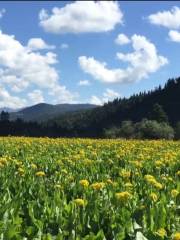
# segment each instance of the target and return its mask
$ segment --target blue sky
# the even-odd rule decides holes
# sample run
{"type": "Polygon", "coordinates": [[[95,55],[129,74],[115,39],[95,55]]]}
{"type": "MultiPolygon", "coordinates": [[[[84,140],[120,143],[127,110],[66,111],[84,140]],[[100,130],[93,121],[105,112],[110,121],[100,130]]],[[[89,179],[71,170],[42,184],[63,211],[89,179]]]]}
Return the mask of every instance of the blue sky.
{"type": "Polygon", "coordinates": [[[152,89],[160,84],[164,84],[168,78],[179,76],[180,37],[180,3],[171,1],[152,1],[93,2],[77,2],[73,1],[59,2],[53,1],[37,2],[0,2],[0,107],[9,107],[13,108],[22,107],[42,102],[53,103],[85,103],[102,104],[117,97],[127,97],[138,92],[152,89]]]}

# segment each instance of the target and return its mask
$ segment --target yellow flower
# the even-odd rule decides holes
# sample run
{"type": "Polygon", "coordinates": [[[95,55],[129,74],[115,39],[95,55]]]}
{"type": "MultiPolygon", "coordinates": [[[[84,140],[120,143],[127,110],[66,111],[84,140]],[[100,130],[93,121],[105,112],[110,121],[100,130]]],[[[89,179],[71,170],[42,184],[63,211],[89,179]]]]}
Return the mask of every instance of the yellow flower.
{"type": "Polygon", "coordinates": [[[82,162],[86,165],[90,165],[93,164],[93,161],[88,159],[86,159],[82,162]]]}
{"type": "Polygon", "coordinates": [[[155,176],[149,175],[145,175],[144,178],[147,182],[148,183],[155,187],[155,188],[159,189],[159,190],[163,188],[163,185],[161,183],[157,182],[155,178],[153,177],[155,176]]]}
{"type": "Polygon", "coordinates": [[[171,195],[174,199],[175,198],[178,196],[179,192],[178,190],[174,189],[171,191],[171,195]]]}
{"type": "Polygon", "coordinates": [[[100,190],[106,185],[102,182],[97,182],[92,184],[91,183],[91,187],[95,190],[100,190]]]}
{"type": "Polygon", "coordinates": [[[163,228],[161,228],[156,231],[158,232],[155,232],[156,234],[162,238],[164,238],[167,234],[166,230],[163,228]]]}
{"type": "Polygon", "coordinates": [[[153,176],[149,174],[148,174],[143,177],[147,180],[150,179],[154,179],[154,176],[153,176]]]}
{"type": "Polygon", "coordinates": [[[154,176],[150,175],[145,175],[144,178],[148,183],[153,184],[156,182],[156,178],[155,180],[154,176]]]}
{"type": "Polygon", "coordinates": [[[78,198],[74,200],[75,204],[78,206],[82,207],[86,205],[86,203],[84,199],[82,199],[78,198]]]}
{"type": "Polygon", "coordinates": [[[120,200],[121,201],[126,201],[130,199],[132,195],[128,192],[126,191],[124,192],[120,192],[115,194],[116,199],[120,200]]]}
{"type": "Polygon", "coordinates": [[[160,190],[164,187],[163,186],[161,183],[157,182],[154,183],[154,187],[155,187],[160,190]]]}
{"type": "Polygon", "coordinates": [[[113,181],[111,179],[107,179],[107,183],[109,184],[113,184],[113,181]]]}
{"type": "Polygon", "coordinates": [[[138,168],[142,168],[142,163],[139,161],[130,161],[138,168]]]}
{"type": "Polygon", "coordinates": [[[83,179],[85,180],[80,180],[79,183],[81,186],[85,187],[85,188],[89,186],[89,184],[88,180],[87,180],[83,179]]]}
{"type": "Polygon", "coordinates": [[[160,167],[164,165],[164,163],[162,161],[158,160],[156,162],[155,160],[155,165],[158,167],[160,167]]]}
{"type": "Polygon", "coordinates": [[[134,187],[133,186],[130,182],[126,183],[125,182],[125,187],[130,188],[134,187]]]}
{"type": "Polygon", "coordinates": [[[22,175],[23,175],[25,171],[24,170],[23,168],[19,167],[18,170],[19,174],[22,175]]]}
{"type": "Polygon", "coordinates": [[[172,177],[168,177],[168,180],[171,182],[173,182],[173,178],[172,177]]]}
{"type": "Polygon", "coordinates": [[[135,176],[139,176],[141,174],[136,170],[134,173],[135,176]]]}
{"type": "Polygon", "coordinates": [[[150,199],[154,202],[156,202],[158,200],[158,196],[154,193],[151,193],[150,195],[150,199]]]}
{"type": "Polygon", "coordinates": [[[1,158],[3,159],[0,159],[0,163],[4,165],[8,164],[7,163],[7,160],[5,158],[1,158]]]}
{"type": "Polygon", "coordinates": [[[173,239],[174,240],[180,240],[180,232],[178,232],[174,234],[173,239]]]}
{"type": "Polygon", "coordinates": [[[37,165],[33,163],[31,165],[32,170],[33,169],[37,169],[37,165]]]}
{"type": "Polygon", "coordinates": [[[124,169],[122,169],[120,173],[120,176],[127,179],[128,178],[130,178],[131,174],[131,172],[124,169]]]}
{"type": "Polygon", "coordinates": [[[17,160],[15,163],[17,166],[21,166],[22,164],[22,162],[17,160]]]}
{"type": "Polygon", "coordinates": [[[36,172],[36,176],[41,176],[39,177],[45,176],[45,172],[41,171],[37,171],[39,172],[36,172]]]}
{"type": "Polygon", "coordinates": [[[68,173],[66,169],[62,169],[61,172],[65,174],[67,174],[68,173]]]}

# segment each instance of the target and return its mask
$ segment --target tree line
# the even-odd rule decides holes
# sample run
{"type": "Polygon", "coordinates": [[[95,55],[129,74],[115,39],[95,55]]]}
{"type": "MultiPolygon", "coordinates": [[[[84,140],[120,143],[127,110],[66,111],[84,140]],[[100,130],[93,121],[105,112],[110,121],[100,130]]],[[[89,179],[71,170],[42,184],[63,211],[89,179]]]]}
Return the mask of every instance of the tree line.
{"type": "Polygon", "coordinates": [[[90,137],[94,138],[111,137],[140,138],[156,139],[160,138],[173,139],[180,139],[180,78],[175,79],[169,79],[163,88],[160,86],[154,90],[133,95],[129,98],[121,98],[107,103],[100,107],[94,108],[94,109],[71,113],[67,113],[48,121],[40,122],[26,122],[21,119],[18,119],[14,121],[9,121],[9,113],[2,111],[0,117],[0,135],[3,136],[11,135],[16,136],[34,136],[39,137],[43,136],[54,137],[90,137]]]}

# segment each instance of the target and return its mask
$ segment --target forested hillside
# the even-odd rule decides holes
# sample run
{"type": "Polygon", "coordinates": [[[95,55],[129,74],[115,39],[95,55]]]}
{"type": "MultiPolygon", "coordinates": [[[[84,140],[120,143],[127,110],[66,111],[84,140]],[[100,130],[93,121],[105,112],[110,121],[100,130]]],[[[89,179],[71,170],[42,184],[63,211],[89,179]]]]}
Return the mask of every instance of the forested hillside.
{"type": "MultiPolygon", "coordinates": [[[[79,133],[91,135],[101,136],[104,128],[108,128],[114,126],[120,126],[122,121],[131,120],[129,121],[138,122],[145,118],[158,121],[158,116],[154,116],[154,108],[158,103],[167,116],[167,119],[172,126],[175,126],[178,121],[180,121],[180,78],[168,80],[163,88],[160,86],[154,90],[147,92],[140,93],[132,96],[130,98],[116,99],[112,102],[110,102],[101,107],[96,108],[90,111],[69,114],[59,118],[55,119],[56,124],[62,127],[66,125],[67,130],[71,129],[79,133]]],[[[50,126],[53,122],[49,122],[50,126]]]]}
{"type": "Polygon", "coordinates": [[[106,129],[117,128],[121,127],[124,121],[129,121],[134,124],[135,123],[140,122],[144,119],[153,120],[159,123],[163,122],[170,125],[175,128],[179,126],[180,116],[180,78],[168,80],[164,87],[160,86],[154,90],[147,92],[141,92],[128,98],[116,99],[112,102],[107,103],[103,106],[88,110],[84,110],[76,112],[67,113],[58,115],[50,120],[44,121],[43,123],[31,122],[24,122],[19,119],[9,122],[7,117],[2,117],[1,126],[1,135],[11,134],[9,135],[44,136],[52,136],[57,137],[61,136],[76,137],[103,137],[106,129]]]}
{"type": "Polygon", "coordinates": [[[29,107],[27,107],[15,112],[11,112],[10,115],[10,120],[15,120],[18,118],[19,118],[25,121],[36,121],[40,122],[45,121],[49,119],[55,118],[57,116],[68,112],[72,112],[79,111],[87,109],[92,109],[96,107],[96,105],[90,104],[57,104],[55,105],[43,103],[40,103],[29,107]]]}

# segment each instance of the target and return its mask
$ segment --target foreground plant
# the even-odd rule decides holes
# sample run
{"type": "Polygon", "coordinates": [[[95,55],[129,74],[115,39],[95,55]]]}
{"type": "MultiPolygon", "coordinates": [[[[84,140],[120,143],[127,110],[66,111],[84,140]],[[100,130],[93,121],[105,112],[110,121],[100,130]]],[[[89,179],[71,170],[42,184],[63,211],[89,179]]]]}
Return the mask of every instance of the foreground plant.
{"type": "Polygon", "coordinates": [[[35,239],[50,240],[62,240],[77,239],[81,240],[110,239],[121,240],[125,239],[136,240],[142,239],[155,240],[180,240],[179,226],[180,222],[179,214],[180,194],[180,167],[179,163],[180,153],[180,142],[164,141],[143,141],[72,139],[24,138],[6,137],[8,138],[0,138],[0,239],[5,240],[35,239]]]}

